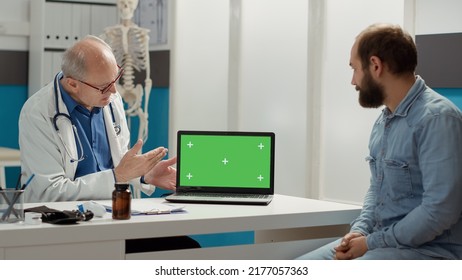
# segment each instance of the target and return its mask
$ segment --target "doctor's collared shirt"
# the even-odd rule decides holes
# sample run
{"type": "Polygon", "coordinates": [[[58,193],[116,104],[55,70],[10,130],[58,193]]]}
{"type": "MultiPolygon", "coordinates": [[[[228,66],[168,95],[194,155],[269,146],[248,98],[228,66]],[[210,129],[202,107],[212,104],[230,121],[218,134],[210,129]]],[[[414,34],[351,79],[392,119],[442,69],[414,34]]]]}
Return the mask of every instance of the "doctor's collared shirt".
{"type": "MultiPolygon", "coordinates": [[[[69,112],[70,117],[75,125],[83,147],[83,154],[85,158],[78,163],[74,179],[82,176],[104,170],[111,169],[114,167],[111,155],[110,148],[105,126],[103,110],[96,107],[91,111],[80,105],[65,91],[63,87],[59,84],[61,92],[62,98],[69,112]]],[[[82,154],[82,153],[78,144],[77,146],[77,150],[79,158],[82,154]]],[[[78,141],[75,135],[76,144],[78,141]]]]}
{"type": "Polygon", "coordinates": [[[352,231],[361,232],[367,236],[367,244],[369,249],[392,247],[414,249],[431,256],[452,259],[462,259],[462,114],[451,102],[427,87],[418,75],[416,82],[393,113],[385,108],[372,129],[369,146],[370,154],[367,158],[371,171],[371,184],[366,196],[362,213],[352,224],[352,231]]]}

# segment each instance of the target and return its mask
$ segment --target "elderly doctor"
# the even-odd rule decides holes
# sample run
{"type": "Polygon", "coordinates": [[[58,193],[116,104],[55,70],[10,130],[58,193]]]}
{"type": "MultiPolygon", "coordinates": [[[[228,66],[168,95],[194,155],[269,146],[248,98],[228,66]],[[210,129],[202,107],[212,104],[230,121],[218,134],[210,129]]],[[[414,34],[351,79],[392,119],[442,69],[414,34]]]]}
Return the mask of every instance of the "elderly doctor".
{"type": "Polygon", "coordinates": [[[21,110],[19,122],[19,139],[23,180],[35,175],[25,192],[26,202],[35,202],[110,199],[115,182],[128,182],[148,195],[152,194],[156,186],[169,190],[174,190],[176,171],[171,165],[176,164],[176,158],[162,160],[168,151],[163,146],[140,155],[143,142],[140,140],[129,150],[129,133],[121,97],[116,90],[115,84],[124,71],[117,64],[110,46],[96,36],[87,36],[64,52],[62,62],[62,72],[57,74],[55,80],[30,97],[21,110]]]}

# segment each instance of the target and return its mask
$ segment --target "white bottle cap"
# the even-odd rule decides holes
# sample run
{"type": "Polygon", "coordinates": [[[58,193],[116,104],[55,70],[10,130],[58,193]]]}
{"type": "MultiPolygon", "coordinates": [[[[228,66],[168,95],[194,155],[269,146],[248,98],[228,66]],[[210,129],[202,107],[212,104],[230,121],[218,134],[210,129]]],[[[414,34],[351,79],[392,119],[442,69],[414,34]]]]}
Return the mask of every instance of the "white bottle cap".
{"type": "Polygon", "coordinates": [[[31,212],[26,212],[25,215],[25,224],[30,225],[37,225],[42,223],[42,218],[41,220],[42,215],[41,213],[31,212]]]}

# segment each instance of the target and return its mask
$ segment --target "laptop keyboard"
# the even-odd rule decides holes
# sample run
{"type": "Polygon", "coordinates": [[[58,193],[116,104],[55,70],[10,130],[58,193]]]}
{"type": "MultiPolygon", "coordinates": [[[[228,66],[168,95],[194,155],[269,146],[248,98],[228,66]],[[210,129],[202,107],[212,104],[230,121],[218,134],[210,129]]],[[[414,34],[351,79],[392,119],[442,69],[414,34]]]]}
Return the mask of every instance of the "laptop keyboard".
{"type": "Polygon", "coordinates": [[[269,198],[269,195],[251,194],[234,194],[214,193],[204,193],[184,192],[186,193],[182,193],[179,195],[186,197],[196,197],[215,198],[213,197],[222,198],[243,198],[260,199],[264,199],[269,198]]]}

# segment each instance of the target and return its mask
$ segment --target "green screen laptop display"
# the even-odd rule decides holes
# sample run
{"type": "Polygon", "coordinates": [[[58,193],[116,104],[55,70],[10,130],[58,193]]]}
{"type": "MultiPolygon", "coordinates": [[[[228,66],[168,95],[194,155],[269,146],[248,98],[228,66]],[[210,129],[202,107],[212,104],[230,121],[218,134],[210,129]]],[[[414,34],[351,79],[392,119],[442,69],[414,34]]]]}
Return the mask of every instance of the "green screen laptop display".
{"type": "Polygon", "coordinates": [[[239,190],[245,189],[260,190],[265,193],[273,189],[274,171],[274,134],[259,132],[220,132],[178,131],[178,138],[177,184],[179,188],[203,188],[219,190],[225,188],[239,190]]]}

